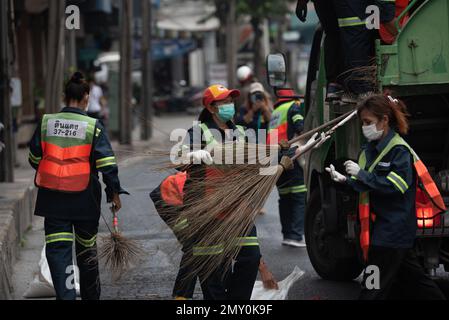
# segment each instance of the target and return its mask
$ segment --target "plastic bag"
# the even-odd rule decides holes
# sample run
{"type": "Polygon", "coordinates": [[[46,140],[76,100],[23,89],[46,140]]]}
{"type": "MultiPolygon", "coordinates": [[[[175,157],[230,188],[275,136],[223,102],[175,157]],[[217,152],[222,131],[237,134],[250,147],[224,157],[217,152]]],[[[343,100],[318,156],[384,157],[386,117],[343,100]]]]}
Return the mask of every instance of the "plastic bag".
{"type": "Polygon", "coordinates": [[[251,300],[286,300],[290,289],[293,284],[303,276],[305,272],[301,270],[298,266],[295,266],[293,272],[282,281],[278,282],[278,290],[269,289],[265,289],[262,281],[256,281],[252,293],[251,300]]]}
{"type": "MultiPolygon", "coordinates": [[[[39,262],[39,272],[35,276],[28,289],[23,296],[25,298],[48,298],[55,297],[55,291],[53,285],[51,276],[45,252],[45,246],[44,246],[41,253],[41,258],[39,262]]],[[[79,296],[80,287],[79,282],[79,273],[78,268],[75,268],[75,274],[74,276],[76,293],[79,296]]],[[[73,265],[76,265],[75,261],[73,265]]]]}

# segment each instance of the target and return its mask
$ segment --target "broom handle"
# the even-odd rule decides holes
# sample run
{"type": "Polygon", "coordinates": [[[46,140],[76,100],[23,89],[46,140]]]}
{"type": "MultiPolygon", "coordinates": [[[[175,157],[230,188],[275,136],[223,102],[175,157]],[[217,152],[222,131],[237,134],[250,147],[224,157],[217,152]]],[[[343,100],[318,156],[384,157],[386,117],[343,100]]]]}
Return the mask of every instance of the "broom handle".
{"type": "Polygon", "coordinates": [[[292,139],[288,141],[289,146],[290,145],[303,139],[311,137],[314,134],[330,126],[340,122],[341,121],[346,118],[354,112],[355,111],[350,111],[338,117],[315,128],[302,134],[299,136],[292,139]]]}
{"type": "Polygon", "coordinates": [[[117,233],[118,233],[118,218],[116,212],[116,210],[114,205],[111,206],[111,211],[113,215],[113,220],[112,224],[114,232],[117,233]]]}
{"type": "MultiPolygon", "coordinates": [[[[357,115],[357,110],[348,113],[344,119],[339,122],[333,127],[325,133],[326,136],[331,135],[340,127],[347,123],[349,121],[356,115],[357,115]]],[[[316,140],[308,146],[299,152],[299,153],[292,157],[293,161],[300,157],[302,155],[314,148],[320,141],[321,143],[322,138],[320,136],[320,138],[316,140]]]]}

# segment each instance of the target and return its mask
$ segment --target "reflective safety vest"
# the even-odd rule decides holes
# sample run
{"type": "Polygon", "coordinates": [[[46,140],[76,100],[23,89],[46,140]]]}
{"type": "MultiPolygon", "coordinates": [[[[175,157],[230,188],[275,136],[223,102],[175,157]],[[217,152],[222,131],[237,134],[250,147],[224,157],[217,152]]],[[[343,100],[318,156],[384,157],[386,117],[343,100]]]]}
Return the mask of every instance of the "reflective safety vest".
{"type": "MultiPolygon", "coordinates": [[[[206,143],[206,146],[211,146],[218,143],[215,138],[214,136],[208,127],[205,123],[201,123],[200,126],[204,138],[206,143]]],[[[240,135],[240,138],[245,136],[245,132],[244,127],[240,126],[241,125],[236,125],[236,127],[240,135]]]]}
{"type": "MultiPolygon", "coordinates": [[[[421,228],[419,222],[431,220],[440,213],[446,210],[443,199],[436,185],[422,161],[415,152],[405,141],[399,134],[395,135],[370,166],[367,171],[371,173],[376,166],[389,151],[396,146],[401,145],[407,147],[413,156],[415,169],[417,174],[417,180],[422,184],[423,190],[417,187],[416,202],[416,212],[418,224],[421,228]],[[423,214],[424,210],[429,213],[424,217],[423,214]]],[[[369,200],[369,192],[362,192],[359,196],[359,216],[361,228],[360,239],[360,243],[365,261],[368,259],[368,252],[370,244],[370,223],[375,221],[375,213],[371,212],[369,200]]],[[[387,178],[390,181],[400,190],[406,190],[408,186],[404,180],[398,175],[391,171],[387,178]]],[[[367,162],[365,150],[360,155],[358,163],[361,169],[365,170],[367,162]]]]}
{"type": "Polygon", "coordinates": [[[167,205],[176,206],[180,206],[183,204],[184,190],[183,192],[184,187],[187,177],[187,172],[181,172],[170,176],[165,179],[161,184],[161,193],[162,199],[167,205]]]}
{"type": "MultiPolygon", "coordinates": [[[[205,123],[201,123],[200,128],[201,126],[202,132],[202,133],[206,142],[206,146],[209,147],[213,146],[218,143],[215,138],[214,136],[205,123]]],[[[205,171],[206,175],[206,179],[216,179],[225,174],[220,170],[216,168],[213,168],[209,166],[206,166],[206,170],[205,171]]],[[[244,127],[237,125],[236,126],[236,127],[239,132],[239,142],[244,142],[243,138],[245,137],[245,132],[244,127]]],[[[211,188],[210,186],[206,186],[206,188],[205,192],[212,192],[211,188]]],[[[217,218],[224,218],[226,214],[225,213],[221,215],[217,218]]]]}
{"type": "Polygon", "coordinates": [[[90,159],[97,120],[83,115],[63,112],[61,113],[44,115],[41,126],[41,137],[42,159],[39,164],[35,179],[35,184],[39,187],[62,192],[80,192],[86,190],[90,181],[91,166],[90,159]]]}
{"type": "MultiPolygon", "coordinates": [[[[273,144],[277,142],[278,143],[284,140],[288,142],[288,113],[290,108],[299,101],[293,100],[295,101],[290,101],[280,105],[273,111],[269,126],[267,138],[267,145],[273,144]]],[[[295,115],[293,121],[297,121],[299,118],[303,120],[303,116],[299,115],[295,115]]]]}

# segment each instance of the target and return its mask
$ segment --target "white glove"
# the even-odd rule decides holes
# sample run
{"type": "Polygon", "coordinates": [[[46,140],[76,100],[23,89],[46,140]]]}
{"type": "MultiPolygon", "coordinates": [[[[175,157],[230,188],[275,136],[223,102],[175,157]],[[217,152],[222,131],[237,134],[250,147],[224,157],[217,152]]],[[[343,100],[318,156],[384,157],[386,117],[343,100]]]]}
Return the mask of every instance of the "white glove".
{"type": "Polygon", "coordinates": [[[208,151],[204,150],[197,150],[199,151],[195,151],[187,153],[187,158],[193,160],[192,163],[196,164],[200,164],[203,162],[209,165],[213,163],[213,160],[211,155],[208,151]]]}
{"type": "Polygon", "coordinates": [[[304,146],[302,146],[303,149],[307,148],[311,145],[317,140],[321,138],[320,142],[319,142],[312,148],[316,149],[320,147],[330,138],[330,136],[326,136],[324,132],[323,131],[318,139],[318,133],[315,133],[307,142],[304,146]]]}
{"type": "Polygon", "coordinates": [[[346,176],[343,175],[334,169],[336,168],[331,164],[330,167],[326,167],[325,170],[330,173],[331,179],[336,182],[341,183],[347,182],[345,181],[347,180],[346,176]]]}
{"type": "Polygon", "coordinates": [[[356,163],[350,160],[349,160],[344,163],[345,169],[347,173],[347,174],[352,176],[357,177],[357,176],[360,171],[360,166],[356,163]]]}

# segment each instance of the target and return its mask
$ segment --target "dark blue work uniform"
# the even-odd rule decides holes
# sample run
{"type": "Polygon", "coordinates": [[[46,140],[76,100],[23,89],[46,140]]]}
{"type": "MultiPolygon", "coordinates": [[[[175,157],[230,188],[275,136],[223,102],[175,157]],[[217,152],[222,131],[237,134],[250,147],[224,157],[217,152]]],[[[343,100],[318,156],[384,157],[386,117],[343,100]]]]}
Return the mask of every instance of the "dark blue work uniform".
{"type": "MultiPolygon", "coordinates": [[[[304,181],[304,177],[303,170],[298,161],[294,161],[294,168],[282,174],[277,183],[279,195],[279,209],[282,231],[284,239],[300,241],[303,239],[304,229],[305,194],[307,190],[304,181]]],[[[288,109],[287,118],[288,123],[287,130],[288,140],[290,140],[303,131],[304,125],[303,111],[300,103],[295,103],[288,109]]],[[[286,103],[286,101],[276,103],[275,108],[281,104],[286,103]]]]}
{"type": "MultiPolygon", "coordinates": [[[[367,265],[373,265],[378,267],[380,272],[380,289],[367,289],[364,282],[370,274],[365,274],[360,299],[369,300],[376,299],[399,298],[444,299],[443,295],[436,285],[425,273],[423,268],[419,262],[413,249],[416,236],[417,225],[415,205],[416,185],[416,173],[414,169],[412,155],[407,147],[399,145],[394,147],[384,156],[371,173],[361,169],[355,180],[348,177],[347,182],[353,189],[359,192],[369,191],[370,203],[370,209],[376,216],[375,221],[372,225],[371,238],[371,244],[369,249],[367,265]],[[396,184],[387,178],[392,171],[406,183],[407,187],[396,184]]],[[[392,128],[388,134],[379,141],[369,142],[364,149],[367,161],[366,168],[368,168],[389,143],[396,133],[392,128]]]]}
{"type": "MultiPolygon", "coordinates": [[[[224,264],[206,278],[200,277],[202,291],[205,300],[249,300],[256,280],[261,257],[259,245],[255,246],[242,246],[238,254],[231,270],[224,264]]],[[[188,261],[188,256],[192,254],[192,249],[195,243],[189,244],[183,244],[183,248],[184,254],[181,263],[174,291],[174,294],[185,293],[192,293],[196,279],[195,275],[187,278],[193,279],[193,283],[188,280],[183,286],[181,279],[193,272],[183,262],[188,261]]],[[[184,189],[185,199],[190,196],[191,189],[189,185],[191,178],[200,179],[205,179],[206,175],[206,165],[194,165],[198,170],[189,171],[190,177],[186,181],[184,189]]],[[[198,143],[194,139],[194,128],[190,128],[183,144],[194,151],[194,143],[198,143]]],[[[214,132],[219,132],[223,141],[225,141],[225,132],[219,128],[213,120],[203,120],[209,130],[215,129],[214,132]]],[[[237,128],[233,122],[229,121],[227,125],[231,131],[238,132],[237,128]]],[[[252,229],[247,237],[257,237],[257,231],[254,225],[252,229]]],[[[201,149],[206,146],[205,141],[201,140],[201,149]]],[[[196,189],[194,197],[199,197],[196,189]]],[[[201,130],[201,137],[205,133],[201,130]]],[[[234,140],[238,137],[233,137],[234,140]]]]}
{"type": "MultiPolygon", "coordinates": [[[[97,260],[92,258],[96,258],[96,240],[101,210],[101,185],[99,181],[98,172],[102,173],[108,202],[112,201],[113,193],[128,193],[120,187],[117,163],[104,127],[97,121],[90,160],[91,164],[91,175],[89,184],[86,190],[78,193],[67,193],[39,188],[36,202],[35,215],[45,217],[46,255],[50,269],[57,299],[76,299],[75,289],[66,287],[66,281],[73,273],[73,268],[67,268],[73,265],[72,254],[73,240],[75,240],[78,267],[80,271],[80,291],[82,299],[95,300],[100,298],[100,285],[97,260]],[[61,241],[55,241],[59,237],[61,241]]],[[[41,143],[41,124],[36,130],[29,144],[29,162],[32,167],[37,170],[43,154],[41,143]]],[[[77,108],[66,107],[61,112],[75,113],[85,115],[87,114],[77,108]]]]}
{"type": "Polygon", "coordinates": [[[356,94],[360,94],[365,93],[374,89],[370,81],[366,80],[366,67],[369,66],[371,57],[374,56],[374,38],[372,32],[367,28],[366,21],[368,15],[366,12],[367,7],[371,5],[376,5],[380,12],[380,23],[388,22],[394,19],[395,11],[395,5],[394,1],[386,0],[333,0],[335,10],[337,15],[340,31],[343,54],[345,61],[345,69],[347,73],[345,83],[349,90],[356,94]]]}

